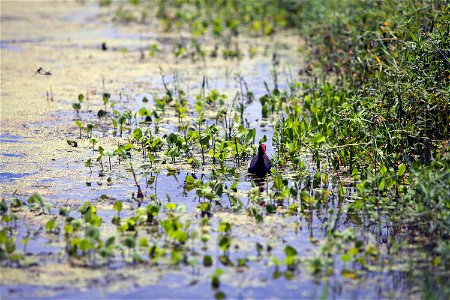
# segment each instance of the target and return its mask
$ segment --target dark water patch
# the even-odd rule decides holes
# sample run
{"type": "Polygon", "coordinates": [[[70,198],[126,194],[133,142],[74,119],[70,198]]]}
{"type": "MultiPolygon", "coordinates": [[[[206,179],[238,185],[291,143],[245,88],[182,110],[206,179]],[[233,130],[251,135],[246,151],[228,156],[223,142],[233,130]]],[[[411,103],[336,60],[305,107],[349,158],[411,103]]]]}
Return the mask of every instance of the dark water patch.
{"type": "Polygon", "coordinates": [[[84,293],[77,290],[71,289],[66,290],[66,289],[60,287],[44,286],[39,286],[28,284],[30,285],[0,285],[0,293],[3,299],[34,299],[38,298],[49,299],[89,299],[94,297],[92,292],[88,293],[84,293]]]}
{"type": "Polygon", "coordinates": [[[166,276],[159,281],[159,284],[155,285],[141,287],[128,291],[108,294],[108,298],[127,299],[147,299],[150,291],[154,298],[163,299],[214,299],[214,291],[211,290],[208,283],[189,284],[186,280],[185,276],[171,274],[166,276]],[[175,282],[177,286],[173,286],[175,282]],[[170,289],[167,285],[171,285],[170,289]]]}
{"type": "Polygon", "coordinates": [[[38,38],[35,38],[19,39],[6,40],[2,40],[1,43],[10,44],[40,44],[44,42],[48,42],[48,41],[52,40],[52,38],[42,37],[38,38]]]}
{"type": "Polygon", "coordinates": [[[32,175],[32,173],[16,173],[2,172],[4,173],[0,173],[0,182],[7,182],[16,180],[27,176],[32,175]]]}
{"type": "Polygon", "coordinates": [[[237,284],[239,286],[227,284],[223,278],[218,289],[211,289],[211,283],[203,280],[199,282],[189,281],[182,276],[170,274],[161,278],[157,285],[141,287],[128,291],[112,293],[107,294],[107,298],[128,299],[146,299],[150,294],[159,299],[214,299],[219,293],[224,295],[226,299],[266,299],[269,294],[270,298],[289,299],[318,299],[322,298],[341,299],[377,298],[384,297],[388,295],[394,296],[396,294],[391,290],[383,290],[383,283],[378,282],[373,282],[369,284],[361,283],[355,283],[345,280],[337,280],[331,283],[327,280],[320,280],[312,278],[304,278],[302,275],[291,278],[283,272],[279,272],[272,270],[258,274],[252,274],[253,278],[249,278],[249,274],[241,273],[236,273],[234,276],[241,279],[237,284]]]}
{"type": "Polygon", "coordinates": [[[16,249],[23,251],[25,250],[27,254],[31,254],[39,256],[40,260],[48,262],[49,260],[48,256],[55,254],[61,251],[61,247],[56,247],[51,245],[51,241],[55,239],[59,239],[59,237],[55,235],[45,233],[45,228],[38,226],[26,224],[24,220],[19,219],[16,223],[15,229],[20,233],[17,237],[16,242],[16,249]],[[23,239],[27,236],[28,240],[24,248],[23,239]]]}
{"type": "Polygon", "coordinates": [[[1,155],[8,157],[23,157],[23,154],[6,153],[4,153],[1,155]]]}
{"type": "MultiPolygon", "coordinates": [[[[133,194],[136,195],[137,191],[131,176],[126,178],[126,183],[123,182],[124,178],[111,177],[111,183],[105,182],[108,177],[108,173],[103,177],[99,177],[94,175],[85,182],[76,181],[68,178],[49,179],[45,179],[38,181],[43,185],[52,187],[52,190],[62,190],[52,195],[49,195],[45,198],[52,203],[56,203],[60,199],[71,199],[75,200],[79,199],[80,207],[86,201],[90,201],[94,204],[101,200],[106,204],[110,203],[111,205],[118,200],[136,207],[138,203],[137,199],[133,199],[133,194]]],[[[174,202],[180,205],[184,205],[189,212],[195,211],[197,206],[198,201],[186,201],[187,197],[194,199],[196,194],[195,189],[189,192],[183,190],[184,182],[187,172],[180,172],[173,176],[168,176],[164,173],[156,174],[153,173],[139,180],[144,196],[144,200],[143,205],[147,205],[150,195],[156,195],[161,201],[166,202],[170,199],[174,202]],[[146,182],[151,176],[155,176],[155,180],[153,184],[149,186],[146,182]]],[[[104,212],[99,211],[99,216],[104,212]]],[[[201,179],[207,180],[206,176],[201,179]]],[[[105,216],[109,215],[108,211],[105,216]]]]}
{"type": "Polygon", "coordinates": [[[15,45],[11,43],[9,43],[5,41],[0,41],[0,49],[4,50],[19,51],[23,50],[22,47],[15,45]]]}
{"type": "Polygon", "coordinates": [[[23,16],[19,16],[5,15],[6,16],[2,16],[2,19],[1,17],[0,22],[4,22],[17,21],[23,21],[28,19],[23,16]]]}
{"type": "Polygon", "coordinates": [[[21,136],[7,134],[3,134],[1,135],[0,136],[0,142],[3,143],[19,143],[23,142],[23,137],[21,136]]]}
{"type": "MultiPolygon", "coordinates": [[[[1,295],[7,299],[18,299],[29,298],[32,294],[34,298],[57,299],[148,299],[213,299],[220,294],[226,299],[267,299],[269,294],[272,299],[351,299],[409,298],[413,295],[410,287],[406,287],[402,284],[406,278],[405,274],[394,275],[395,272],[383,279],[375,279],[365,282],[334,279],[328,279],[322,280],[300,276],[290,278],[284,273],[268,269],[268,273],[258,274],[252,279],[260,281],[247,287],[244,283],[250,279],[245,273],[236,273],[234,277],[242,279],[237,286],[228,284],[222,280],[218,289],[211,289],[210,281],[200,278],[191,280],[184,276],[177,274],[169,274],[162,276],[156,285],[133,287],[114,292],[106,292],[106,286],[92,284],[89,288],[81,290],[68,287],[54,286],[38,286],[28,285],[0,286],[1,295]],[[405,288],[402,293],[398,292],[400,288],[405,288]]],[[[147,272],[152,272],[150,267],[141,275],[145,276],[147,272]]]]}

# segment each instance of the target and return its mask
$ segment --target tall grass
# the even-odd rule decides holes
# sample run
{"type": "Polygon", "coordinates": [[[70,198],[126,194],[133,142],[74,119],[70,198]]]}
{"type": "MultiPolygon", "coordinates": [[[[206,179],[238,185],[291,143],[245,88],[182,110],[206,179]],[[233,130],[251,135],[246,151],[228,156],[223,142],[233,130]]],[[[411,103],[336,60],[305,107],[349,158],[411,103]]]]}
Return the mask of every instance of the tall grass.
{"type": "MultiPolygon", "coordinates": [[[[394,163],[398,155],[403,162],[416,160],[429,164],[450,134],[450,17],[450,1],[418,1],[303,1],[305,8],[300,19],[307,34],[311,63],[322,72],[334,73],[337,86],[355,95],[354,100],[348,99],[356,111],[364,110],[364,121],[361,127],[368,127],[388,163],[394,163]]],[[[341,126],[348,126],[346,120],[342,121],[341,126]]],[[[343,111],[344,114],[353,112],[343,111]]]]}

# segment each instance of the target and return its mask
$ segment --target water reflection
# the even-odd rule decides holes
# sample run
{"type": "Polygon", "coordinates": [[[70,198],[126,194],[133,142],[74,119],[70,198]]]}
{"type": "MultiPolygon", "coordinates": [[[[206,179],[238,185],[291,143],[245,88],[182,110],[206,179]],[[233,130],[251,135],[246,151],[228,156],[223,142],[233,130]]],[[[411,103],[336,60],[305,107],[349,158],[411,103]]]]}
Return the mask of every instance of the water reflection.
{"type": "Polygon", "coordinates": [[[267,190],[268,190],[268,179],[266,176],[262,177],[257,176],[249,173],[248,177],[251,179],[255,186],[259,188],[259,190],[261,193],[267,190]]]}

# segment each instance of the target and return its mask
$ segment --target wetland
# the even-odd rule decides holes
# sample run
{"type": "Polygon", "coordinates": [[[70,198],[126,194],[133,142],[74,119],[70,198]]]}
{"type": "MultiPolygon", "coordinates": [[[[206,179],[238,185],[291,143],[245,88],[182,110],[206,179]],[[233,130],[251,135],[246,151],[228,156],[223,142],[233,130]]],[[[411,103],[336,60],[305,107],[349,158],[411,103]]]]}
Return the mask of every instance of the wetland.
{"type": "Polygon", "coordinates": [[[0,233],[1,299],[32,298],[222,299],[249,298],[315,299],[404,298],[449,299],[450,247],[450,40],[449,1],[399,1],[395,3],[362,1],[203,1],[99,1],[1,2],[0,233]],[[260,144],[264,144],[272,166],[270,174],[261,178],[246,171],[260,144]]]}

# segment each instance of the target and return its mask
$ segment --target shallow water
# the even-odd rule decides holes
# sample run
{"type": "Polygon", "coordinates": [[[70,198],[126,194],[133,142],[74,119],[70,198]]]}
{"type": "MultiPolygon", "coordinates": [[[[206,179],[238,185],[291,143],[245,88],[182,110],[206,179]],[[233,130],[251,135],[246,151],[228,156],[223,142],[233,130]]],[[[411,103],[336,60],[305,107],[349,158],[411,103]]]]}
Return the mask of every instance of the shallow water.
{"type": "Polygon", "coordinates": [[[3,134],[1,135],[0,136],[0,142],[5,143],[18,143],[23,142],[23,137],[16,135],[7,134],[3,134]]]}
{"type": "Polygon", "coordinates": [[[7,173],[0,173],[0,182],[8,182],[16,180],[26,176],[32,175],[29,173],[23,173],[19,174],[15,173],[9,173],[5,172],[7,173]]]}
{"type": "MultiPolygon", "coordinates": [[[[86,138],[80,139],[72,119],[79,117],[84,121],[96,119],[96,112],[103,107],[100,94],[106,90],[110,92],[118,110],[154,107],[154,95],[164,94],[159,68],[161,64],[169,85],[180,79],[190,104],[195,106],[195,95],[200,91],[203,75],[207,76],[210,89],[215,88],[233,98],[239,88],[236,73],[242,75],[256,98],[245,106],[244,117],[257,132],[256,141],[267,135],[268,155],[274,155],[271,120],[261,120],[261,106],[258,99],[266,93],[264,81],[273,89],[270,56],[259,55],[255,58],[232,61],[193,62],[175,60],[171,55],[139,60],[139,51],[155,41],[163,48],[171,48],[178,38],[140,25],[111,24],[110,19],[99,14],[106,12],[91,2],[84,6],[72,3],[50,5],[46,1],[42,6],[23,11],[10,2],[2,14],[2,34],[6,27],[8,35],[2,36],[2,72],[13,75],[5,81],[6,92],[2,99],[2,108],[5,112],[1,125],[8,130],[2,136],[0,186],[5,200],[16,195],[25,202],[33,192],[41,193],[52,206],[50,213],[56,217],[60,207],[71,207],[70,217],[79,218],[78,208],[86,201],[94,202],[103,221],[106,237],[115,232],[110,220],[116,215],[112,206],[117,199],[123,202],[122,218],[130,218],[139,204],[133,196],[137,191],[130,173],[113,158],[113,170],[109,171],[104,158],[105,170],[100,177],[98,165],[92,173],[83,165],[86,158],[95,157],[86,138]],[[78,116],[70,107],[80,92],[88,96],[78,116]],[[16,80],[23,77],[20,64],[24,64],[29,71],[29,85],[18,89],[16,80]],[[46,69],[53,70],[50,79],[32,74],[37,62],[46,69]],[[80,143],[77,148],[68,147],[66,139],[72,139],[80,143]],[[47,100],[45,95],[52,87],[55,100],[47,100]],[[40,26],[29,28],[44,17],[46,21],[40,26]],[[101,51],[100,46],[104,40],[109,51],[101,51]],[[22,104],[15,102],[17,96],[24,100],[22,104]],[[143,97],[147,97],[150,103],[142,104],[143,97]],[[3,57],[14,59],[6,64],[3,57]],[[10,30],[18,25],[17,34],[10,30]],[[55,56],[49,59],[48,52],[55,56]]],[[[214,242],[205,250],[198,240],[192,243],[193,257],[200,262],[196,267],[167,265],[134,265],[119,258],[108,265],[79,270],[69,263],[64,253],[63,235],[45,234],[45,225],[49,217],[31,213],[23,213],[17,223],[16,249],[23,249],[22,239],[27,233],[27,225],[34,234],[28,243],[26,254],[37,258],[37,267],[1,269],[17,276],[1,282],[0,288],[1,298],[127,298],[213,298],[220,290],[229,298],[399,298],[403,293],[414,295],[413,283],[406,271],[389,269],[380,262],[381,270],[358,274],[356,280],[343,276],[341,271],[351,267],[334,254],[333,273],[329,276],[313,276],[305,263],[293,272],[287,272],[285,266],[278,268],[269,265],[270,254],[282,260],[286,257],[283,250],[286,245],[294,247],[303,259],[317,254],[331,227],[338,232],[354,227],[366,241],[373,239],[387,240],[390,222],[384,219],[377,225],[344,214],[338,216],[337,182],[341,179],[337,175],[321,186],[333,191],[324,207],[312,210],[309,214],[286,215],[286,208],[290,203],[282,203],[277,213],[267,216],[261,225],[242,211],[235,214],[225,193],[212,211],[210,239],[216,241],[220,234],[215,230],[223,219],[232,223],[233,246],[227,256],[234,263],[241,258],[248,258],[247,267],[227,266],[220,262],[222,252],[214,242]],[[211,275],[216,267],[226,270],[218,289],[211,289],[211,275]],[[273,245],[272,253],[259,256],[255,247],[256,243],[273,245]],[[206,254],[213,256],[213,266],[203,267],[200,259],[206,254]],[[42,274],[41,279],[33,277],[35,273],[42,274]]],[[[198,227],[202,215],[197,208],[200,201],[195,189],[187,193],[183,188],[187,174],[207,182],[211,180],[210,168],[191,171],[186,166],[174,164],[177,171],[174,176],[168,176],[165,167],[160,170],[153,185],[147,187],[145,175],[137,176],[144,193],[143,207],[149,204],[150,195],[155,195],[164,205],[170,201],[184,208],[179,217],[198,227]]],[[[288,69],[300,65],[302,60],[292,46],[280,54],[279,88],[287,90],[288,69]]],[[[238,168],[238,197],[246,208],[251,206],[247,193],[253,186],[253,178],[246,174],[246,166],[238,168]]],[[[111,134],[111,127],[103,124],[93,132],[104,145],[112,148],[125,139],[111,134]]],[[[172,118],[160,125],[161,131],[169,133],[178,129],[172,118]]],[[[316,192],[311,183],[301,179],[290,179],[290,185],[295,181],[306,191],[316,192]]],[[[267,185],[263,183],[264,193],[273,188],[273,181],[270,177],[267,185]]],[[[231,187],[233,179],[224,180],[225,187],[231,187]]],[[[162,211],[159,217],[163,220],[168,212],[162,211]]],[[[159,244],[162,239],[149,235],[159,244]]],[[[314,164],[307,167],[314,174],[314,164]]]]}

